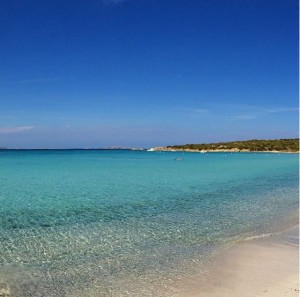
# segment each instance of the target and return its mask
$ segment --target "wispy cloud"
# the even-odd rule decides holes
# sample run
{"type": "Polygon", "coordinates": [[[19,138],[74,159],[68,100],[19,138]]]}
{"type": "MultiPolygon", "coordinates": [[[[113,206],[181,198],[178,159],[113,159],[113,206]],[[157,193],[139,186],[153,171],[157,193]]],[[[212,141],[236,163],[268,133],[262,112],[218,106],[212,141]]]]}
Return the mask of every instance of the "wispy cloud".
{"type": "Polygon", "coordinates": [[[293,112],[298,112],[300,108],[296,107],[263,107],[247,105],[229,104],[213,104],[208,106],[211,108],[185,107],[178,107],[174,108],[178,113],[178,111],[185,114],[189,116],[197,117],[222,118],[226,118],[230,120],[254,120],[260,117],[269,116],[275,114],[293,112]]]}
{"type": "Polygon", "coordinates": [[[193,113],[202,114],[206,114],[210,112],[208,111],[210,110],[201,108],[197,108],[191,111],[195,112],[193,113]]]}
{"type": "Polygon", "coordinates": [[[29,130],[31,130],[35,127],[33,126],[18,126],[16,127],[0,127],[0,134],[12,134],[25,132],[29,130]]]}
{"type": "Polygon", "coordinates": [[[241,120],[250,120],[255,119],[259,116],[256,114],[239,114],[241,115],[237,115],[233,116],[234,119],[241,120]]]}
{"type": "Polygon", "coordinates": [[[176,109],[182,112],[191,114],[206,115],[210,113],[210,110],[205,108],[193,108],[183,107],[180,107],[176,108],[176,109]]]}
{"type": "Polygon", "coordinates": [[[261,110],[267,113],[279,113],[284,112],[297,111],[300,109],[297,107],[288,108],[284,107],[280,107],[282,108],[277,108],[263,109],[261,110]]]}
{"type": "Polygon", "coordinates": [[[271,114],[288,112],[299,111],[299,108],[297,107],[279,107],[277,108],[257,108],[255,111],[255,109],[250,112],[247,112],[236,115],[233,116],[233,119],[240,120],[249,120],[256,119],[263,116],[267,116],[271,114]]]}

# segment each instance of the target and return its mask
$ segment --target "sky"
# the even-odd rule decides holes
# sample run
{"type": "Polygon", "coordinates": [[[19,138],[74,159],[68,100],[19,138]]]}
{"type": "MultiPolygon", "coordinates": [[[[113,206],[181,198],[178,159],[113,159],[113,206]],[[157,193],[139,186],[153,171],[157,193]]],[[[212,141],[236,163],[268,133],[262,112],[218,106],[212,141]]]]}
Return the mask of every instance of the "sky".
{"type": "Polygon", "coordinates": [[[0,146],[12,148],[89,148],[114,146],[131,147],[149,147],[165,145],[255,139],[298,138],[298,0],[78,0],[0,0],[0,146]]]}

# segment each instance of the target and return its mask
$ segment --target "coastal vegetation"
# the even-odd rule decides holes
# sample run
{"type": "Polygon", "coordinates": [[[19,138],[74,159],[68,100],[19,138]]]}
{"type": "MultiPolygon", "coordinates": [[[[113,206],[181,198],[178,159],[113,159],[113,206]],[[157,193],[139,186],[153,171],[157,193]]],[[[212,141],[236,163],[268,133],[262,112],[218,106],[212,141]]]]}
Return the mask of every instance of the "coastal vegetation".
{"type": "Polygon", "coordinates": [[[192,144],[179,145],[167,146],[166,149],[169,150],[181,150],[204,151],[269,151],[292,152],[299,152],[299,138],[293,139],[286,139],[264,140],[258,140],[256,139],[244,141],[222,142],[214,143],[192,144]]]}

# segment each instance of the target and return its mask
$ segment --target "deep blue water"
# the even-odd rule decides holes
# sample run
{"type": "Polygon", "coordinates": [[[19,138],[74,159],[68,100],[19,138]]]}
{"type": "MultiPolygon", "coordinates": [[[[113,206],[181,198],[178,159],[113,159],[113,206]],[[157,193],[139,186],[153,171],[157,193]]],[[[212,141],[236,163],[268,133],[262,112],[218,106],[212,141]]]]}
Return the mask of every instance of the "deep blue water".
{"type": "Polygon", "coordinates": [[[298,207],[298,154],[238,153],[198,153],[95,150],[13,151],[2,150],[0,154],[0,281],[10,287],[11,296],[151,296],[172,295],[177,289],[174,285],[174,280],[196,274],[204,274],[213,254],[232,242],[256,235],[279,231],[294,223],[298,207]]]}

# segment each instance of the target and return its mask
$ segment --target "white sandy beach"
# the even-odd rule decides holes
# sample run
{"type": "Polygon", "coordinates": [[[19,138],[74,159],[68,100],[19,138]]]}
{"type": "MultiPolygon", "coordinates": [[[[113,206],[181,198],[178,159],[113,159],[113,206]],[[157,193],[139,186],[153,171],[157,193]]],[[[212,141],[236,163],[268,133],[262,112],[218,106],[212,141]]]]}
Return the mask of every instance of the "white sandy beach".
{"type": "Polygon", "coordinates": [[[208,278],[203,282],[196,279],[192,280],[192,289],[186,291],[179,296],[186,297],[257,297],[263,296],[268,297],[299,296],[299,228],[294,229],[269,237],[262,238],[240,243],[228,250],[217,258],[208,278]]]}

